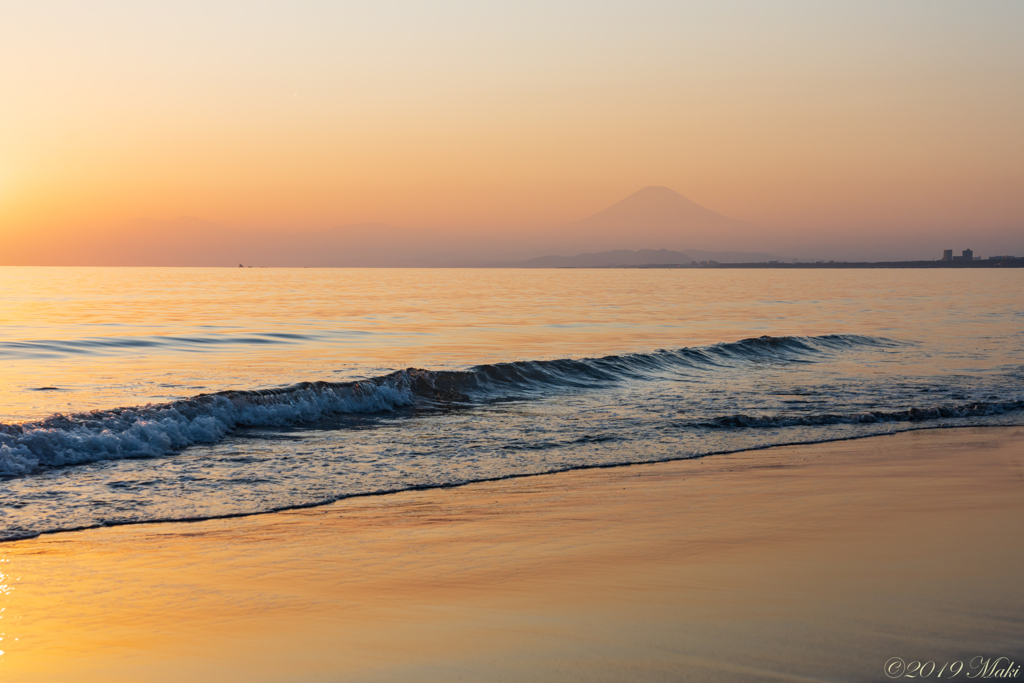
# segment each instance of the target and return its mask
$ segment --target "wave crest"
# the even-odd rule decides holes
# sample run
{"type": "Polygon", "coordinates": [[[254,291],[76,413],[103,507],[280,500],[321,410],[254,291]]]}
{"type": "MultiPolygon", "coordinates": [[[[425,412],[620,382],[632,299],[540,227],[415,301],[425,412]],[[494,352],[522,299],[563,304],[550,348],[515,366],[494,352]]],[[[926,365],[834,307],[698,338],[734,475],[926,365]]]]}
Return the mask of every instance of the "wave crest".
{"type": "Polygon", "coordinates": [[[705,370],[751,362],[811,362],[826,353],[859,347],[887,347],[899,345],[891,340],[853,335],[829,335],[814,337],[761,337],[697,348],[686,348],[590,359],[565,359],[515,362],[481,365],[462,371],[432,371],[412,368],[361,381],[347,382],[309,382],[276,389],[222,391],[167,403],[55,416],[40,421],[0,425],[0,476],[20,476],[46,468],[117,459],[155,457],[170,454],[195,444],[217,442],[235,428],[284,425],[318,420],[331,414],[384,412],[415,404],[429,406],[463,404],[505,396],[523,396],[539,391],[590,388],[620,381],[693,370],[705,370]]]}

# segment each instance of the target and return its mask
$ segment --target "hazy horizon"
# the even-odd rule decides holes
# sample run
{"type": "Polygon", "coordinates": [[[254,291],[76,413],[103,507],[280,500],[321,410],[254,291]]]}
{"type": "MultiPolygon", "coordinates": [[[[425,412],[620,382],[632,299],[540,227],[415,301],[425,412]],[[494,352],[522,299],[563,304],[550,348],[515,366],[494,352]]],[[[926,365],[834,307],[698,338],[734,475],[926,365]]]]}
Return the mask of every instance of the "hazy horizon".
{"type": "Polygon", "coordinates": [[[623,249],[694,249],[767,252],[790,258],[867,260],[939,258],[942,249],[1024,254],[1024,4],[1010,2],[810,3],[524,3],[475,7],[447,1],[423,5],[400,0],[370,5],[183,3],[158,8],[113,0],[85,5],[59,1],[8,6],[0,36],[0,264],[231,263],[231,238],[274,254],[325,232],[353,240],[347,251],[387,264],[416,260],[442,265],[623,249]],[[688,232],[686,242],[610,220],[573,227],[650,187],[669,188],[702,210],[732,221],[688,232]]]}
{"type": "MultiPolygon", "coordinates": [[[[0,265],[214,266],[321,267],[429,267],[489,266],[610,252],[693,252],[691,260],[762,261],[771,259],[832,260],[937,260],[944,249],[973,249],[976,255],[1024,254],[1024,231],[1012,230],[985,235],[963,230],[936,231],[914,241],[888,235],[870,243],[837,245],[811,241],[800,244],[746,222],[731,219],[700,206],[667,187],[646,187],[594,214],[560,226],[506,233],[467,235],[452,231],[419,229],[376,223],[346,225],[320,230],[258,230],[234,228],[191,217],[160,221],[138,221],[124,226],[69,235],[57,242],[28,236],[9,238],[0,265]]],[[[626,256],[620,263],[646,262],[626,256]]]]}

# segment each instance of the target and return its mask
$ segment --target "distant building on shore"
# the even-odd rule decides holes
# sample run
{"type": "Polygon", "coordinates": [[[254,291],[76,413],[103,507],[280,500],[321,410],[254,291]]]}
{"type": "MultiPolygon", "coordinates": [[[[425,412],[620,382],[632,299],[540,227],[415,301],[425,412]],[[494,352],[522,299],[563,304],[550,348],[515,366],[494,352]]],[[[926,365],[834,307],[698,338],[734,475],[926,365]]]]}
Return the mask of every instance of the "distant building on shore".
{"type": "MultiPolygon", "coordinates": [[[[973,251],[970,249],[964,249],[961,256],[953,256],[948,260],[957,261],[970,261],[974,260],[973,251]]],[[[945,254],[951,254],[951,250],[946,250],[945,254]]]]}
{"type": "Polygon", "coordinates": [[[943,253],[942,261],[948,262],[953,260],[953,249],[946,249],[943,253]]]}

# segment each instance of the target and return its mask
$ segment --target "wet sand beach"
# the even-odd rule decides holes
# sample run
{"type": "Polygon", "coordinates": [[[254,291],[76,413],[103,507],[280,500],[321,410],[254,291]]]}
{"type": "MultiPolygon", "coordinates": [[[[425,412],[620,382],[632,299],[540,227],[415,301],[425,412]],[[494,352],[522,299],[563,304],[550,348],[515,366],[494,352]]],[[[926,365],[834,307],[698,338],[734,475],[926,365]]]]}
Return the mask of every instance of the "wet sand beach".
{"type": "Polygon", "coordinates": [[[19,681],[846,681],[886,680],[882,667],[891,658],[937,662],[1024,655],[1024,428],[1010,427],[927,430],[849,441],[762,450],[666,463],[579,471],[341,501],[324,507],[231,520],[130,526],[52,535],[0,545],[3,598],[0,681],[19,681]]]}

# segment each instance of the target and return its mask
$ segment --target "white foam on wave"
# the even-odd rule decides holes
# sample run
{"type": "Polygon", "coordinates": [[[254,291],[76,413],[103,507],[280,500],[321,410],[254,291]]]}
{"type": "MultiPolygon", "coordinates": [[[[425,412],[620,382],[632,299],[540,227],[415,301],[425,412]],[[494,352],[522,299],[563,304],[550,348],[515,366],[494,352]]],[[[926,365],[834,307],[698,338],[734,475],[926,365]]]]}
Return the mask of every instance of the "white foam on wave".
{"type": "Polygon", "coordinates": [[[41,421],[12,425],[0,424],[0,476],[21,476],[47,468],[107,460],[164,456],[198,443],[214,443],[239,426],[272,426],[316,420],[334,413],[366,413],[387,411],[416,401],[453,403],[527,393],[537,390],[584,388],[631,378],[654,376],[665,370],[674,372],[768,359],[796,360],[838,349],[896,344],[890,340],[846,335],[826,335],[819,337],[761,337],[703,347],[587,359],[524,361],[477,366],[464,371],[429,371],[412,368],[359,382],[340,383],[312,382],[279,389],[256,391],[231,391],[202,395],[166,404],[149,405],[73,415],[57,415],[41,421]]]}
{"type": "Polygon", "coordinates": [[[413,400],[408,373],[400,372],[389,376],[385,382],[359,382],[348,384],[304,384],[284,390],[257,392],[222,392],[166,404],[150,405],[70,416],[58,415],[39,422],[0,426],[0,476],[28,475],[43,468],[88,463],[102,460],[153,457],[169,454],[194,444],[216,442],[238,426],[269,426],[315,420],[333,413],[366,413],[386,411],[411,404],[413,400]]]}

